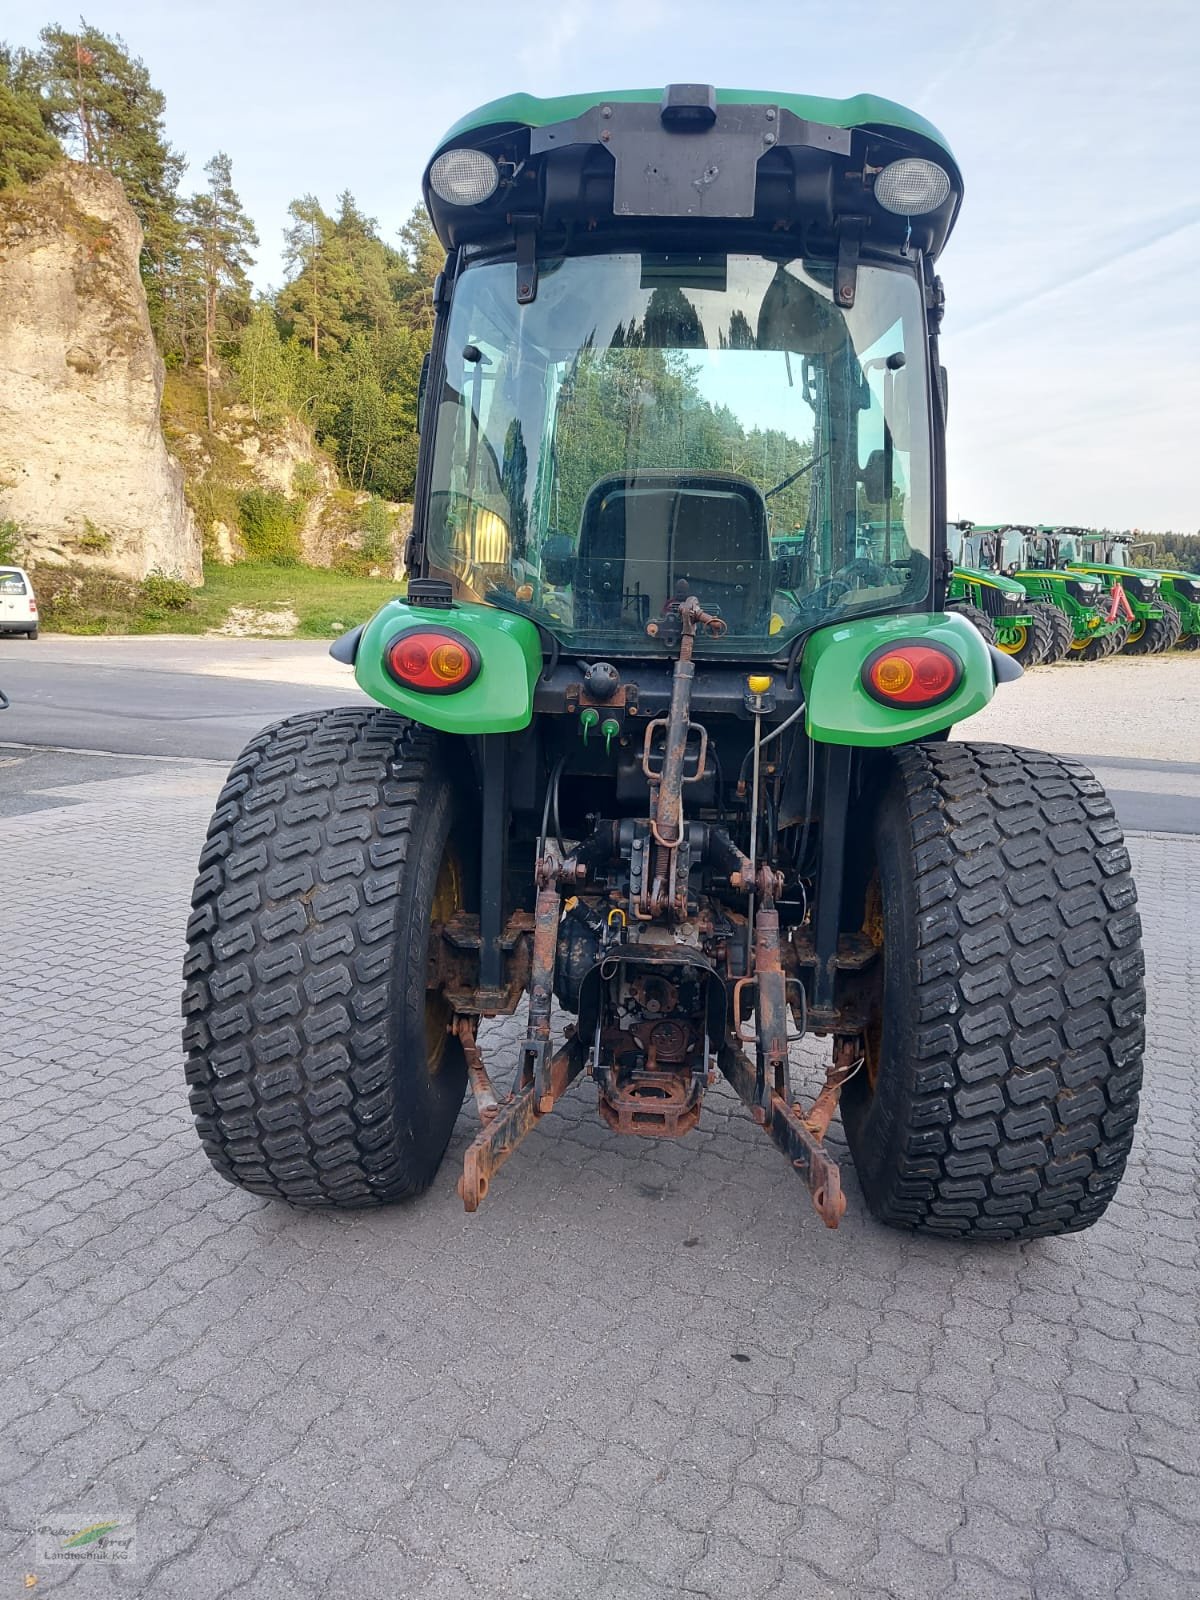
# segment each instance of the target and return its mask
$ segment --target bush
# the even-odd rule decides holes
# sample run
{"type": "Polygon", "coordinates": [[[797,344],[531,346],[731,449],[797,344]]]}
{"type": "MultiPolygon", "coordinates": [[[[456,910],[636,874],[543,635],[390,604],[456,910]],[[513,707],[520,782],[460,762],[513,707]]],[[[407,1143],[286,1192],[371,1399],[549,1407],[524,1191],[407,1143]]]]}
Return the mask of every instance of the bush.
{"type": "Polygon", "coordinates": [[[84,532],[76,536],[74,543],[80,551],[91,554],[104,554],[110,552],[112,545],[112,536],[98,529],[90,518],[85,518],[84,532]]]}
{"type": "Polygon", "coordinates": [[[150,573],[139,585],[142,614],[150,620],[159,620],[168,613],[176,613],[190,610],[193,605],[193,593],[191,587],[184,581],[156,570],[150,573]]]}
{"type": "Polygon", "coordinates": [[[390,567],[393,559],[393,517],[382,500],[373,497],[364,508],[361,526],[361,551],[369,566],[390,567]]]}
{"type": "Polygon", "coordinates": [[[20,565],[24,550],[24,535],[20,524],[10,519],[0,519],[0,564],[9,565],[20,565]]]}
{"type": "Polygon", "coordinates": [[[94,633],[129,631],[139,613],[140,585],[128,579],[96,569],[46,565],[36,565],[31,572],[38,603],[41,626],[48,630],[94,633]]]}
{"type": "Polygon", "coordinates": [[[299,461],[294,468],[292,476],[292,491],[300,499],[306,502],[314,497],[321,487],[320,475],[314,463],[310,461],[299,461]]]}
{"type": "Polygon", "coordinates": [[[241,494],[239,506],[239,527],[249,555],[253,560],[272,565],[284,567],[300,564],[302,555],[299,533],[301,510],[299,506],[280,495],[260,489],[253,489],[241,494]]]}

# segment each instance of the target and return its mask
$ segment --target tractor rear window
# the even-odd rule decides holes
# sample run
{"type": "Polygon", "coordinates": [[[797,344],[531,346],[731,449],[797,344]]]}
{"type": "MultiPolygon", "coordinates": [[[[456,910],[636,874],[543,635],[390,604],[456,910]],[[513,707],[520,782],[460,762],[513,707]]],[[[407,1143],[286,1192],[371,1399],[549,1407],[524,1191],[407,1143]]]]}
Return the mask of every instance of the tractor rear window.
{"type": "Polygon", "coordinates": [[[627,253],[542,262],[535,302],[518,306],[512,262],[469,266],[455,289],[444,372],[427,413],[436,429],[428,541],[432,566],[473,596],[531,615],[571,649],[646,652],[648,623],[687,592],[728,623],[725,638],[697,643],[703,651],[762,654],[827,619],[921,605],[928,594],[931,515],[923,314],[916,279],[907,272],[862,265],[853,309],[835,308],[828,266],[745,255],[658,255],[627,253]]]}

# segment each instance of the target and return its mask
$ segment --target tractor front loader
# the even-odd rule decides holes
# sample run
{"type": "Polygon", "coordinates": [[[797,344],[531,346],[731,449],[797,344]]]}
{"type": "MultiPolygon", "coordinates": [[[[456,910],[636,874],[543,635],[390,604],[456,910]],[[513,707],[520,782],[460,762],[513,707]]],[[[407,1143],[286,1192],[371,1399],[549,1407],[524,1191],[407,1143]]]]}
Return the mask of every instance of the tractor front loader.
{"type": "Polygon", "coordinates": [[[184,997],[188,1080],[198,1135],[217,1172],[245,1189],[299,1205],[358,1207],[416,1196],[434,1180],[468,1089],[479,1119],[457,1186],[469,1212],[491,1195],[502,1167],[583,1079],[612,1136],[688,1139],[720,1078],[779,1149],[829,1227],[844,1213],[845,1181],[824,1137],[839,1108],[865,1204],[882,1223],[956,1237],[1018,1239],[1088,1227],[1120,1183],[1137,1116],[1145,1010],[1137,900],[1120,828],[1100,784],[1074,760],[947,736],[1022,668],[946,605],[945,380],[937,349],[944,294],[934,266],[960,207],[961,177],[943,138],[920,116],[868,95],[840,101],[676,84],[661,90],[493,102],[454,126],[426,169],[426,205],[447,254],[420,403],[420,445],[407,592],[334,644],[368,702],[289,718],[249,741],[219,799],[195,884],[184,997]],[[479,1021],[508,1013],[524,1018],[515,1060],[484,1059],[479,1021]],[[802,1094],[790,1048],[803,1035],[829,1041],[824,1081],[802,1094]]]}

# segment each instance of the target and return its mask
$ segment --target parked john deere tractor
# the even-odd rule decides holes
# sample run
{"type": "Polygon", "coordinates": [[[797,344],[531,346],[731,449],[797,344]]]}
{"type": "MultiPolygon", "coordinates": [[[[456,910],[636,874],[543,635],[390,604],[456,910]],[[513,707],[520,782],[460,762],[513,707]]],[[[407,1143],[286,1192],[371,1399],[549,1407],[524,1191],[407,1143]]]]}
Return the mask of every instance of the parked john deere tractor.
{"type": "Polygon", "coordinates": [[[1170,649],[1180,639],[1182,628],[1180,613],[1164,595],[1162,573],[1134,565],[1128,539],[1080,528],[1061,527],[1053,530],[1068,564],[1076,570],[1096,576],[1115,586],[1119,584],[1130,609],[1130,624],[1122,649],[1129,654],[1158,654],[1170,649]]]}
{"type": "Polygon", "coordinates": [[[963,564],[964,542],[974,525],[965,520],[948,526],[947,535],[949,552],[954,564],[947,592],[947,607],[968,617],[988,641],[1026,666],[1056,662],[1066,653],[1071,641],[1067,623],[1049,602],[1031,602],[1022,584],[995,571],[986,571],[963,564]]]}
{"type": "Polygon", "coordinates": [[[408,591],[333,647],[374,702],[292,717],[251,739],[218,800],[195,889],[184,1009],[192,1106],[205,1151],[231,1183],[303,1205],[361,1206],[419,1194],[436,1176],[469,1084],[479,1122],[458,1185],[468,1211],[481,1205],[503,1164],[581,1076],[614,1134],[685,1138],[722,1075],[834,1227],[845,1208],[840,1168],[824,1137],[838,1105],[867,1206],[895,1227],[979,1238],[1022,1238],[1088,1227],[1119,1185],[1137,1116],[1145,1000],[1135,892],[1119,826],[1098,784],[1076,761],[946,736],[1022,669],[947,607],[942,290],[934,266],[960,206],[960,172],[938,132],[915,114],[871,96],[842,101],[675,85],[660,92],[496,101],[454,126],[426,171],[426,201],[446,255],[425,384],[408,591]],[[832,1041],[832,1058],[814,1099],[802,1098],[789,1046],[803,1034],[832,1041]],[[521,1008],[526,1022],[515,1061],[484,1061],[478,1024],[521,1008]]]}
{"type": "Polygon", "coordinates": [[[1200,575],[1135,565],[1135,550],[1153,548],[1147,543],[1134,543],[1128,536],[1073,529],[1062,531],[1075,535],[1080,553],[1075,564],[1086,570],[1117,574],[1135,612],[1126,647],[1129,654],[1158,654],[1177,644],[1189,649],[1200,648],[1200,575]]]}
{"type": "Polygon", "coordinates": [[[1132,613],[1118,585],[1108,587],[1099,577],[1084,575],[1066,564],[1066,556],[1075,550],[1072,540],[1060,541],[1054,531],[1030,525],[1001,525],[973,526],[963,543],[973,562],[986,571],[1006,574],[1020,584],[1030,601],[1053,607],[1054,646],[1045,659],[1049,663],[1064,659],[1079,661],[1101,659],[1122,649],[1132,613]]]}

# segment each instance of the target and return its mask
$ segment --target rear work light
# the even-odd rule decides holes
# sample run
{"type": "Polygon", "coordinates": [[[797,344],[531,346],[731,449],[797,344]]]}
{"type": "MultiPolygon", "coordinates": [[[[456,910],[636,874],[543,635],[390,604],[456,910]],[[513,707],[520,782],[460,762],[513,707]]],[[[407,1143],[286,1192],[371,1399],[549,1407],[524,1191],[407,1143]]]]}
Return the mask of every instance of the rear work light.
{"type": "Polygon", "coordinates": [[[889,706],[930,706],[945,700],[958,686],[962,677],[962,666],[957,656],[943,646],[921,641],[902,641],[877,648],[864,662],[861,673],[862,684],[872,699],[889,706]]]}
{"type": "Polygon", "coordinates": [[[441,694],[458,692],[471,684],[480,672],[481,660],[477,646],[457,631],[440,628],[409,629],[396,637],[386,647],[385,660],[388,673],[402,686],[424,693],[441,694]]]}
{"type": "Polygon", "coordinates": [[[468,148],[457,148],[445,152],[436,158],[429,170],[430,186],[440,199],[452,205],[465,206],[481,204],[494,194],[499,184],[500,176],[496,163],[485,152],[468,148]]]}
{"type": "Polygon", "coordinates": [[[950,195],[951,185],[948,174],[935,163],[921,158],[902,158],[884,167],[877,176],[874,188],[875,199],[885,210],[900,215],[923,215],[943,205],[950,195]]]}

